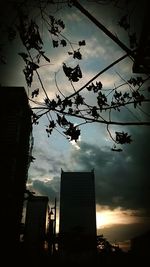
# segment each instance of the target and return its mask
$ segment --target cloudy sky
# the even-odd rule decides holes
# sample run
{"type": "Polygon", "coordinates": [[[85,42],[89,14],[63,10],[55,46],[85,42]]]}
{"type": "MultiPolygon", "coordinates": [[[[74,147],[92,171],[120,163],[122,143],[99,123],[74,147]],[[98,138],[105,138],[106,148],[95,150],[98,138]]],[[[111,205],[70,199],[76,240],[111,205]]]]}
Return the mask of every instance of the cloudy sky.
{"type": "MultiPolygon", "coordinates": [[[[57,198],[57,211],[59,215],[59,196],[61,169],[65,171],[91,171],[94,167],[95,177],[95,181],[97,220],[97,232],[107,237],[109,241],[127,243],[130,238],[148,229],[150,221],[150,181],[149,169],[150,147],[149,137],[150,135],[150,128],[143,126],[124,126],[124,128],[117,126],[110,127],[112,135],[115,131],[128,131],[132,136],[133,142],[129,145],[125,145],[122,152],[113,152],[111,149],[114,144],[107,131],[105,125],[97,124],[91,124],[83,125],[81,129],[81,139],[76,143],[71,143],[56,131],[48,138],[45,129],[48,122],[46,117],[42,117],[38,125],[33,125],[34,146],[33,151],[33,155],[36,159],[31,165],[29,171],[28,188],[34,191],[38,195],[48,195],[51,205],[53,205],[55,197],[57,198]]],[[[41,21],[41,34],[44,41],[46,54],[50,59],[50,64],[45,64],[38,70],[50,98],[53,98],[58,93],[55,81],[55,72],[59,89],[66,95],[74,92],[62,70],[62,63],[64,62],[72,67],[79,64],[82,71],[83,77],[79,82],[74,84],[76,91],[85,84],[101,70],[126,53],[82,14],[77,8],[59,4],[58,9],[54,9],[57,19],[62,19],[66,26],[62,34],[71,41],[76,49],[78,41],[86,40],[86,46],[81,47],[82,60],[73,59],[68,53],[70,46],[53,48],[51,38],[47,33],[41,21]]],[[[144,14],[136,1],[131,2],[131,6],[124,8],[122,4],[110,5],[105,4],[110,1],[97,1],[97,4],[90,1],[80,1],[86,9],[102,23],[116,36],[129,46],[127,33],[119,27],[118,22],[119,18],[132,10],[130,18],[132,27],[130,31],[135,31],[139,33],[141,29],[141,22],[144,14]]],[[[24,68],[24,63],[21,57],[16,53],[24,51],[18,38],[3,48],[7,55],[7,64],[0,67],[1,75],[1,85],[12,86],[24,86],[27,91],[27,87],[22,69],[24,68]]],[[[126,80],[134,76],[132,69],[133,62],[130,58],[126,58],[98,78],[97,81],[101,81],[104,90],[109,90],[121,84],[126,80]]],[[[139,109],[128,108],[113,113],[114,119],[127,120],[138,118],[143,121],[149,118],[144,114],[148,112],[148,107],[142,107],[143,112],[139,109]]],[[[83,94],[90,103],[94,103],[94,99],[86,90],[83,94]]],[[[31,91],[40,86],[35,75],[32,86],[31,91]]],[[[45,97],[41,89],[40,93],[36,100],[42,102],[45,97]]],[[[123,92],[128,88],[120,87],[123,92]]],[[[58,230],[59,219],[57,217],[57,228],[58,230]]],[[[31,103],[32,108],[35,105],[31,103]]],[[[80,122],[75,120],[76,123],[80,122]]]]}

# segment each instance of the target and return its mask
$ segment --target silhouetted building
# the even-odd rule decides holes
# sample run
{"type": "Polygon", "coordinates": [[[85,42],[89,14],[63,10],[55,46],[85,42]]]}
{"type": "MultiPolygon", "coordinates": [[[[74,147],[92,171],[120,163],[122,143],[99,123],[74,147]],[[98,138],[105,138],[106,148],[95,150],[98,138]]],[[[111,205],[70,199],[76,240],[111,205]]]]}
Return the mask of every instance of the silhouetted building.
{"type": "Polygon", "coordinates": [[[132,255],[138,260],[136,261],[141,260],[147,261],[146,260],[146,259],[149,260],[150,250],[150,230],[142,234],[134,237],[134,238],[131,239],[131,249],[132,255]]]}
{"type": "Polygon", "coordinates": [[[96,213],[95,196],[95,192],[94,171],[88,172],[66,172],[62,171],[61,176],[60,201],[60,221],[59,223],[60,247],[59,247],[62,258],[73,261],[77,261],[82,262],[92,259],[95,254],[96,248],[96,213]]]}
{"type": "Polygon", "coordinates": [[[133,72],[136,73],[142,73],[149,74],[150,72],[150,36],[149,17],[149,1],[146,1],[144,8],[142,5],[142,13],[144,10],[144,19],[142,27],[138,48],[137,48],[135,61],[133,65],[133,72]]]}
{"type": "Polygon", "coordinates": [[[36,260],[44,251],[44,250],[46,243],[47,236],[48,218],[48,197],[46,196],[33,196],[28,199],[26,211],[25,225],[24,240],[24,246],[28,256],[34,260],[36,260]]]}
{"type": "Polygon", "coordinates": [[[19,242],[20,234],[20,226],[22,215],[23,205],[24,199],[24,195],[28,173],[28,169],[30,160],[31,138],[32,131],[31,116],[31,111],[28,102],[28,98],[25,89],[22,87],[0,87],[0,95],[1,99],[0,110],[0,117],[1,129],[0,134],[1,164],[1,181],[3,185],[1,190],[1,194],[3,199],[2,203],[3,207],[3,213],[1,210],[1,216],[3,224],[3,248],[8,254],[15,250],[19,242]]]}

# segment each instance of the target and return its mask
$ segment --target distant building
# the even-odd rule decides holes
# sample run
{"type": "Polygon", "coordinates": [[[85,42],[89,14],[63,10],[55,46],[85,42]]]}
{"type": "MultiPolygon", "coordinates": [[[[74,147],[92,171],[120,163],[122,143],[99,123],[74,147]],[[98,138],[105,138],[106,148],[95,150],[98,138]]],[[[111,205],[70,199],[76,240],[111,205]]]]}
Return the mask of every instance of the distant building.
{"type": "Polygon", "coordinates": [[[60,220],[59,224],[60,246],[60,252],[61,256],[65,259],[69,259],[73,261],[77,261],[91,260],[96,250],[96,214],[95,195],[95,191],[94,172],[66,172],[62,171],[61,176],[60,201],[60,220]]]}
{"type": "Polygon", "coordinates": [[[48,197],[46,196],[33,196],[28,199],[26,211],[25,225],[24,238],[24,243],[26,251],[31,256],[37,258],[44,250],[46,239],[48,223],[48,197]]]}
{"type": "Polygon", "coordinates": [[[31,111],[28,102],[28,98],[25,89],[22,87],[0,87],[0,95],[1,99],[0,110],[0,122],[1,126],[0,135],[0,147],[1,155],[0,166],[1,181],[2,185],[1,192],[3,209],[1,211],[1,216],[3,224],[2,230],[4,239],[2,243],[5,250],[10,253],[18,245],[20,234],[20,226],[22,215],[24,195],[28,173],[28,169],[30,160],[31,138],[32,134],[31,111]]]}

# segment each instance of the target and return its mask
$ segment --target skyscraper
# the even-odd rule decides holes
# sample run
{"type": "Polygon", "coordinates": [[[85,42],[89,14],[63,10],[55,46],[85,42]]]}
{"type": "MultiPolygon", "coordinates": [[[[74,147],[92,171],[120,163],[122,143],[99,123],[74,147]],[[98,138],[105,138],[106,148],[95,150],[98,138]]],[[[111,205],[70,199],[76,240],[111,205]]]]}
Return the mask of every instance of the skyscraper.
{"type": "Polygon", "coordinates": [[[60,238],[60,251],[62,256],[66,257],[81,258],[85,257],[88,258],[95,253],[96,249],[96,217],[95,194],[94,171],[88,172],[66,172],[62,171],[61,176],[60,201],[60,226],[59,230],[60,238]]]}
{"type": "Polygon", "coordinates": [[[20,228],[20,224],[22,216],[23,203],[24,199],[24,195],[28,173],[28,169],[30,160],[31,138],[32,130],[31,115],[31,111],[30,107],[28,103],[28,98],[25,89],[22,87],[0,87],[1,104],[0,107],[0,117],[1,129],[0,133],[1,165],[0,171],[1,179],[3,186],[1,190],[1,195],[3,199],[3,211],[1,212],[1,216],[3,224],[3,233],[4,239],[3,241],[5,250],[10,253],[17,247],[19,240],[20,228]]]}

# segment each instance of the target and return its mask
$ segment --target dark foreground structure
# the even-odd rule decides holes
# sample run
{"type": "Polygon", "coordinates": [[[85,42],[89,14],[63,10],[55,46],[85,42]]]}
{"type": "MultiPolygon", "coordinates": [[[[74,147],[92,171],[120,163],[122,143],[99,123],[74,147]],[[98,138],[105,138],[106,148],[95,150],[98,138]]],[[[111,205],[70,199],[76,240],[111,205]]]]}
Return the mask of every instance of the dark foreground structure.
{"type": "Polygon", "coordinates": [[[62,261],[67,262],[74,264],[82,263],[84,264],[90,261],[92,262],[95,257],[96,251],[96,217],[95,194],[95,184],[94,171],[88,172],[66,172],[62,171],[61,176],[60,201],[60,225],[59,236],[60,240],[59,247],[59,251],[62,261]]]}
{"type": "Polygon", "coordinates": [[[25,224],[24,235],[24,242],[23,247],[26,259],[27,258],[32,263],[34,263],[40,260],[45,256],[44,253],[44,249],[46,250],[46,238],[48,230],[48,202],[49,200],[47,196],[33,196],[28,199],[27,203],[26,214],[25,224]]]}
{"type": "Polygon", "coordinates": [[[31,111],[28,102],[28,100],[25,89],[22,87],[0,87],[0,98],[1,96],[0,115],[1,128],[0,135],[1,161],[1,168],[0,173],[3,186],[2,194],[2,199],[3,209],[1,210],[2,226],[2,236],[1,243],[3,248],[2,252],[6,255],[5,259],[13,262],[13,258],[17,258],[15,254],[18,250],[20,234],[20,227],[21,223],[23,206],[25,189],[26,189],[26,184],[28,173],[28,169],[30,161],[31,137],[32,132],[31,115],[31,111]]]}

